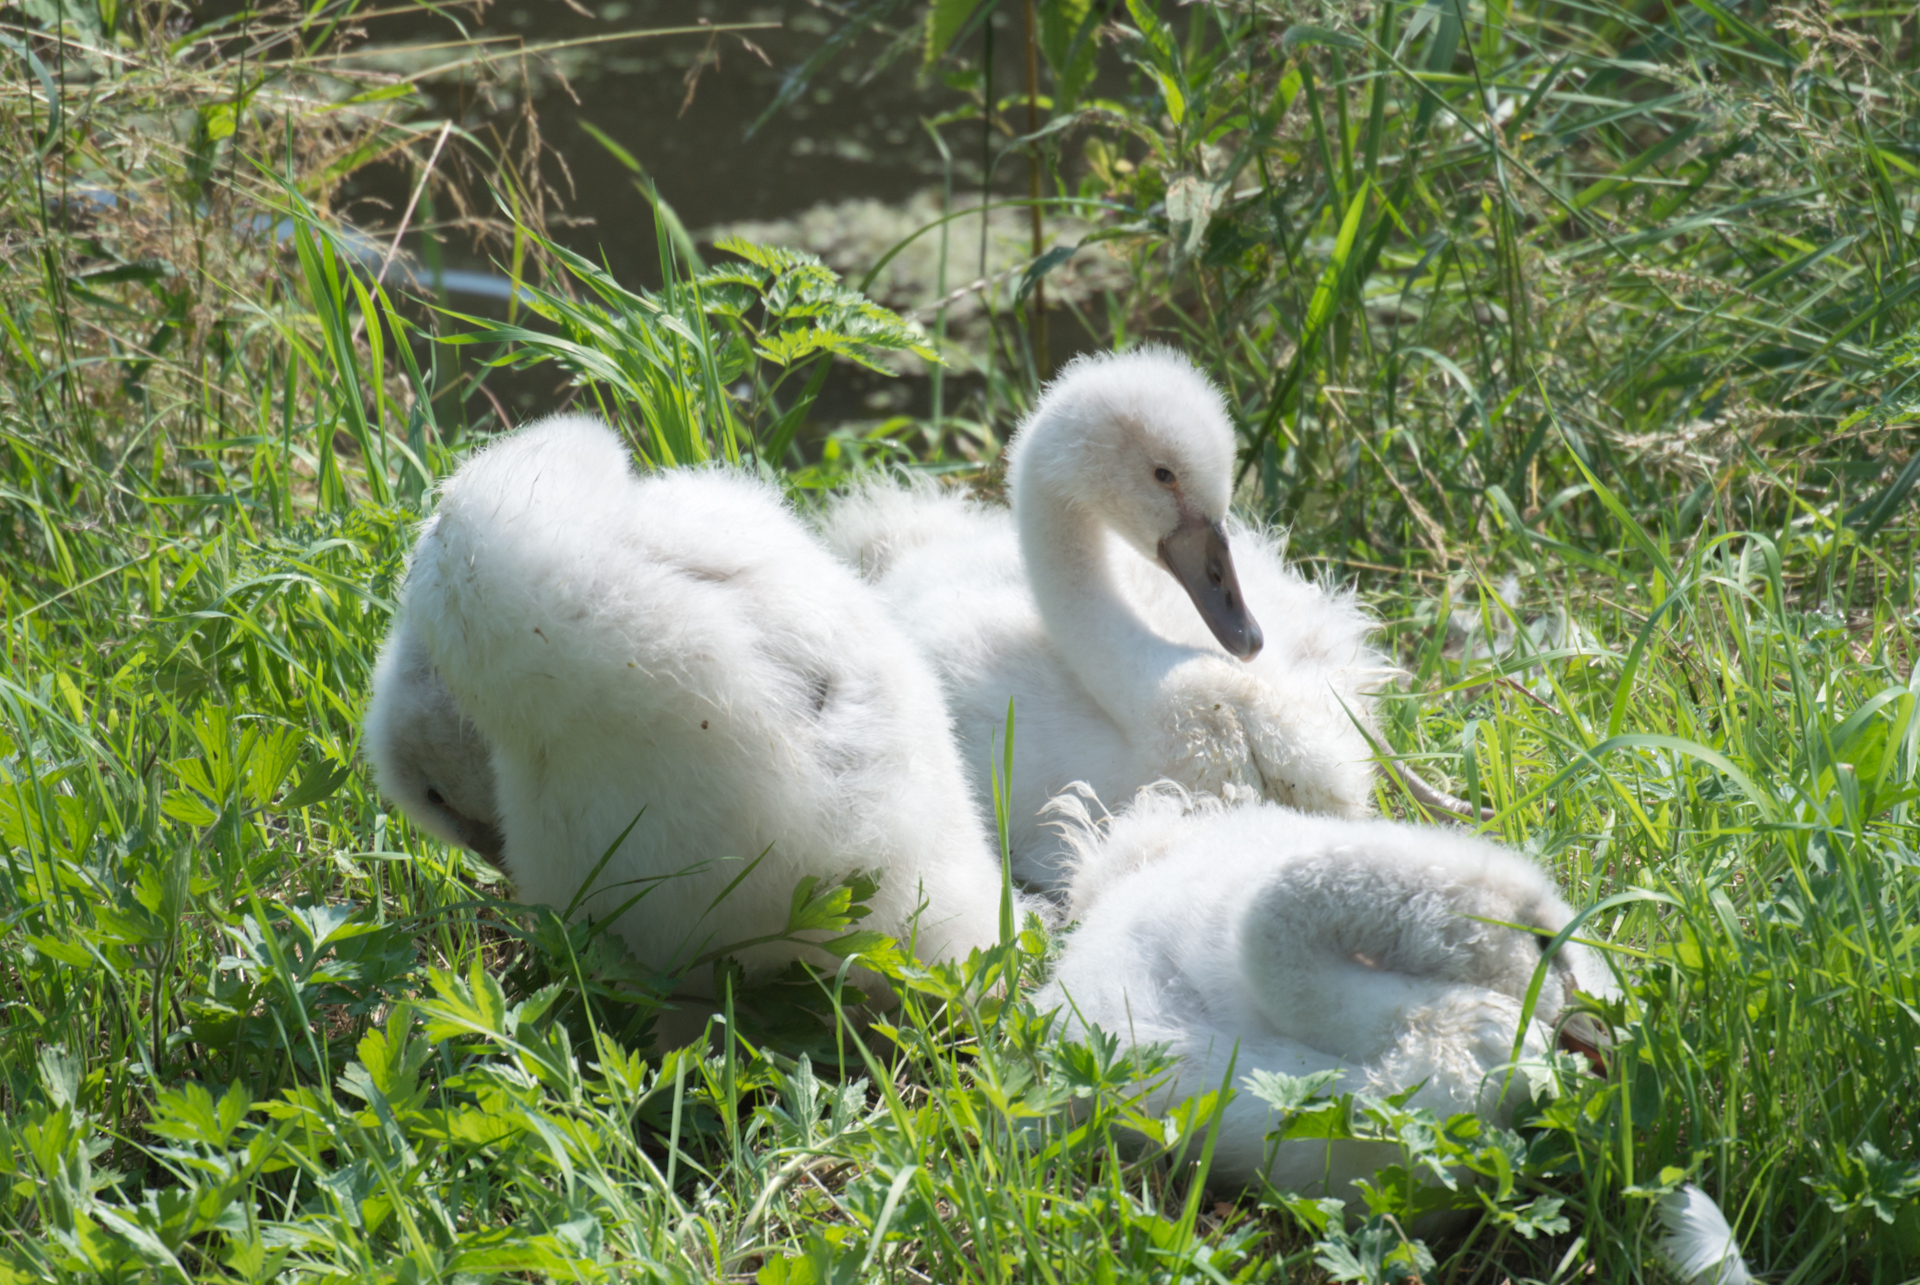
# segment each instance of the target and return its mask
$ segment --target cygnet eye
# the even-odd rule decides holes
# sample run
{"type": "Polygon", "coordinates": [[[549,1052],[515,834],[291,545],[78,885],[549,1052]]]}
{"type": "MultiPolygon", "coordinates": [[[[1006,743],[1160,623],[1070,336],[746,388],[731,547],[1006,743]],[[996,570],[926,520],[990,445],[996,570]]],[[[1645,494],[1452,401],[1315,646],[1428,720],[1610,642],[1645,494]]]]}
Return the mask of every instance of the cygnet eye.
{"type": "Polygon", "coordinates": [[[1554,939],[1554,935],[1543,932],[1536,932],[1534,935],[1535,940],[1541,952],[1544,953],[1551,945],[1554,939]]]}
{"type": "Polygon", "coordinates": [[[1169,469],[1162,466],[1155,468],[1154,473],[1155,480],[1164,485],[1172,485],[1175,480],[1175,474],[1169,469]]]}
{"type": "Polygon", "coordinates": [[[427,801],[433,806],[444,809],[448,806],[443,796],[435,787],[429,786],[426,791],[427,801]]]}

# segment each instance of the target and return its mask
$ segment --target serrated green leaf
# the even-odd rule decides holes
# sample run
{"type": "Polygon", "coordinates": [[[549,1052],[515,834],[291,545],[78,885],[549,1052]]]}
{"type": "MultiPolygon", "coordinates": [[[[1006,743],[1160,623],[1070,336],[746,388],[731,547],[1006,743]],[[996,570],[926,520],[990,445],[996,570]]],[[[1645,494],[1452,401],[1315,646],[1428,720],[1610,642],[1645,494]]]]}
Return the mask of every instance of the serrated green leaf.
{"type": "Polygon", "coordinates": [[[421,1001],[418,1007],[427,1020],[425,1029],[428,1040],[437,1043],[464,1035],[478,1034],[504,1038],[510,1034],[507,1028],[508,1006],[501,986],[476,956],[465,979],[449,971],[430,968],[427,978],[437,998],[421,1001]]]}
{"type": "Polygon", "coordinates": [[[39,952],[61,963],[77,969],[89,969],[97,962],[85,948],[73,942],[59,940],[51,937],[30,935],[22,939],[39,952]]]}
{"type": "Polygon", "coordinates": [[[170,818],[198,828],[209,826],[218,820],[219,814],[196,794],[189,790],[167,790],[162,796],[161,813],[170,818]]]}
{"type": "Polygon", "coordinates": [[[1052,74],[1056,91],[1054,109],[1056,113],[1070,111],[1092,78],[1098,46],[1095,35],[1101,16],[1091,0],[1050,0],[1039,8],[1039,33],[1041,49],[1052,74]]]}
{"type": "Polygon", "coordinates": [[[292,791],[270,807],[273,812],[289,812],[312,806],[331,796],[350,778],[353,769],[347,764],[335,764],[320,759],[308,767],[292,791]]]}

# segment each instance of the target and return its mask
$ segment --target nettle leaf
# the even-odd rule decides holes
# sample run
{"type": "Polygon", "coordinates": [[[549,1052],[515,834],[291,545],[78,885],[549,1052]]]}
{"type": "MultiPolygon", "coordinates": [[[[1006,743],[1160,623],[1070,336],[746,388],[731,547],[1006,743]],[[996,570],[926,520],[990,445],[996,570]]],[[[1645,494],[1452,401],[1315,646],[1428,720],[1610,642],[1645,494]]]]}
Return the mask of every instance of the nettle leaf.
{"type": "Polygon", "coordinates": [[[482,1034],[500,1038],[508,1038],[510,1010],[498,980],[488,973],[476,956],[465,980],[452,972],[435,968],[428,971],[429,983],[438,998],[421,1002],[419,1007],[426,1019],[426,1038],[436,1043],[471,1034],[482,1034]]]}
{"type": "Polygon", "coordinates": [[[1342,1072],[1338,1068],[1321,1070],[1301,1077],[1258,1069],[1252,1071],[1241,1081],[1254,1096],[1283,1112],[1324,1111],[1339,1105],[1330,1092],[1340,1079],[1342,1072]]]}
{"type": "Polygon", "coordinates": [[[254,1104],[251,1096],[237,1081],[216,1101],[208,1089],[197,1083],[188,1083],[178,1088],[160,1088],[155,1097],[153,1118],[147,1128],[156,1135],[181,1144],[200,1144],[216,1151],[226,1150],[254,1104]]]}
{"type": "Polygon", "coordinates": [[[323,759],[310,765],[302,774],[294,789],[272,806],[271,810],[277,812],[289,812],[312,806],[331,796],[350,778],[352,771],[351,764],[335,764],[323,759]]]}
{"type": "MultiPolygon", "coordinates": [[[[360,1069],[368,1083],[381,1094],[395,1111],[414,1109],[426,1095],[419,1082],[420,1072],[432,1054],[431,1043],[414,1037],[412,1011],[408,1005],[402,1004],[395,1007],[384,1030],[376,1028],[368,1031],[357,1047],[358,1060],[343,1079],[343,1087],[350,1087],[347,1082],[355,1067],[360,1069]]],[[[355,1090],[365,1101],[371,1099],[355,1090]]]]}

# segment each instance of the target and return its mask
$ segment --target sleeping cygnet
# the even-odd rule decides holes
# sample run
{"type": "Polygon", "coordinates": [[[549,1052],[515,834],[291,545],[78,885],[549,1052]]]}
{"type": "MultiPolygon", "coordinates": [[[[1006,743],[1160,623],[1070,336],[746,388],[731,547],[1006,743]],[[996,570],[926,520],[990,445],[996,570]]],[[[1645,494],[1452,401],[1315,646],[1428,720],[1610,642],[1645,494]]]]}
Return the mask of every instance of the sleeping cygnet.
{"type": "MultiPolygon", "coordinates": [[[[1143,792],[1132,807],[1102,826],[1067,826],[1080,857],[1070,913],[1079,920],[1039,1005],[1061,1004],[1068,1034],[1094,1024],[1134,1045],[1169,1044],[1179,1068],[1150,1101],[1156,1111],[1225,1085],[1236,1091],[1223,1113],[1212,1169],[1216,1179],[1251,1185],[1264,1175],[1277,1186],[1347,1201],[1350,1216],[1365,1209],[1351,1182],[1404,1159],[1394,1144],[1348,1140],[1267,1140],[1281,1121],[1243,1082],[1256,1069],[1296,1076],[1337,1068],[1336,1091],[1384,1096],[1422,1085],[1409,1104],[1446,1117],[1463,1111],[1506,1125],[1524,1096],[1524,1077],[1508,1075],[1518,1035],[1522,1058],[1542,1058],[1579,989],[1603,994],[1610,980],[1590,953],[1570,940],[1543,958],[1571,912],[1538,866],[1494,844],[1456,832],[1383,821],[1312,817],[1270,804],[1202,805],[1167,790],[1143,792]],[[1531,1022],[1521,1031],[1522,1004],[1533,977],[1545,967],[1531,1022]]],[[[1559,1043],[1598,1062],[1591,1040],[1563,1029],[1559,1043]]]]}
{"type": "MultiPolygon", "coordinates": [[[[615,934],[640,961],[667,972],[725,952],[757,972],[803,957],[832,969],[834,956],[778,937],[800,880],[872,873],[880,885],[863,924],[904,941],[920,959],[952,958],[997,941],[1001,888],[998,865],[968,791],[935,677],[864,584],[820,546],[767,484],[733,471],[694,467],[634,476],[622,441],[597,420],[563,416],[515,432],[473,457],[448,482],[411,558],[400,623],[380,662],[367,738],[382,786],[417,821],[498,861],[526,900],[613,918],[615,934]]],[[[686,981],[698,994],[707,980],[697,968],[686,981]]]]}

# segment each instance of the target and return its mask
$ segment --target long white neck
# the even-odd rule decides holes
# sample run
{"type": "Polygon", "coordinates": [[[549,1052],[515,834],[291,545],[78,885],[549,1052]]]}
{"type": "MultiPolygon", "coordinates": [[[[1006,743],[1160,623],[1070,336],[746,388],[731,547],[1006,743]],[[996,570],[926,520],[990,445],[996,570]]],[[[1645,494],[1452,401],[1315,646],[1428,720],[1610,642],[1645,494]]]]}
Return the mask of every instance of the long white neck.
{"type": "Polygon", "coordinates": [[[1057,654],[1112,719],[1130,736],[1143,737],[1153,732],[1160,706],[1159,695],[1173,670],[1209,653],[1165,639],[1153,631],[1121,594],[1110,558],[1108,530],[1100,518],[1051,489],[1029,469],[1016,487],[1015,513],[1025,567],[1043,622],[1057,654]]]}

